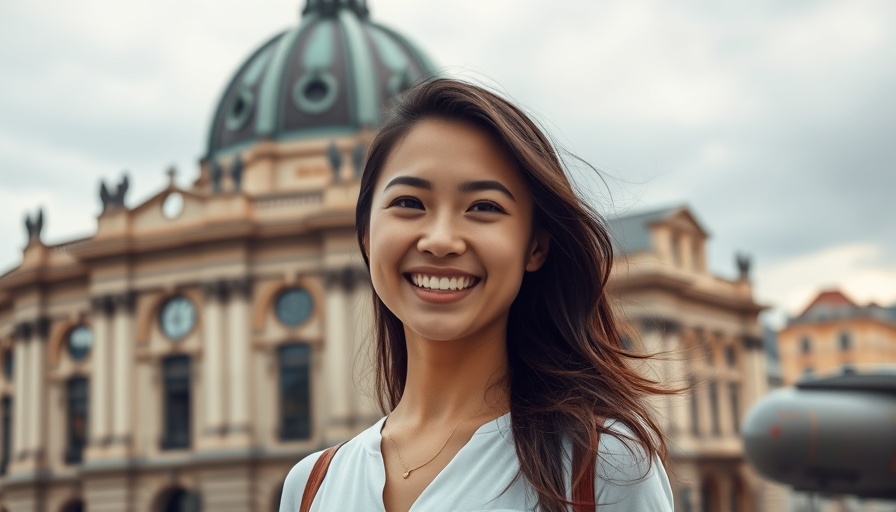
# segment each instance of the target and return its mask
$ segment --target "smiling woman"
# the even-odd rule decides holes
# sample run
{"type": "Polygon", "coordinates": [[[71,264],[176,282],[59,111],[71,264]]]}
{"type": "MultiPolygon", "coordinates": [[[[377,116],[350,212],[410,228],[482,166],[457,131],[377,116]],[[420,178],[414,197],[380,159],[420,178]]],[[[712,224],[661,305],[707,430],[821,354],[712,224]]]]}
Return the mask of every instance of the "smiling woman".
{"type": "Polygon", "coordinates": [[[651,395],[670,392],[634,371],[629,361],[642,357],[626,351],[604,288],[612,262],[612,246],[600,218],[576,196],[552,145],[536,125],[511,103],[481,88],[446,78],[424,82],[401,96],[373,142],[362,177],[356,220],[358,239],[373,282],[377,357],[377,389],[386,417],[341,447],[307,457],[293,468],[285,482],[281,512],[300,510],[472,511],[477,510],[596,510],[672,510],[672,495],[662,463],[666,444],[645,403],[651,395]]]}

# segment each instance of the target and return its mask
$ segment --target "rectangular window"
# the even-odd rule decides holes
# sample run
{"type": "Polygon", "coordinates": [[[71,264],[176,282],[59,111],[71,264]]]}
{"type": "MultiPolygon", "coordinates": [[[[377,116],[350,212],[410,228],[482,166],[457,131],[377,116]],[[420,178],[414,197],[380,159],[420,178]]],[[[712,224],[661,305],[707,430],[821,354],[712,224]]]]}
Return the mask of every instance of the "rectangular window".
{"type": "Polygon", "coordinates": [[[718,386],[716,382],[710,382],[709,387],[711,411],[712,429],[713,435],[720,436],[719,408],[718,405],[718,386]]]}
{"type": "Polygon", "coordinates": [[[11,434],[13,399],[8,396],[4,396],[0,405],[0,417],[2,432],[2,455],[0,455],[0,474],[6,474],[8,465],[10,459],[11,441],[11,434]]]}
{"type": "Polygon", "coordinates": [[[77,377],[67,381],[66,388],[67,410],[67,444],[65,454],[65,463],[70,464],[77,464],[82,462],[87,437],[88,403],[89,395],[87,378],[77,377]]]}
{"type": "Polygon", "coordinates": [[[843,332],[839,334],[839,347],[841,351],[849,351],[852,347],[852,341],[849,332],[843,332]]]}
{"type": "Polygon", "coordinates": [[[191,385],[190,358],[186,356],[174,356],[163,360],[163,371],[164,385],[163,389],[164,425],[164,432],[162,442],[162,449],[184,449],[190,447],[191,433],[191,385]]]}
{"type": "Polygon", "coordinates": [[[306,439],[311,436],[310,379],[310,346],[303,344],[293,344],[281,347],[278,352],[280,384],[280,437],[284,440],[306,439]]]}
{"type": "Polygon", "coordinates": [[[729,384],[730,401],[732,410],[732,416],[735,433],[739,433],[740,411],[739,388],[738,384],[733,382],[729,384]]]}
{"type": "Polygon", "coordinates": [[[699,414],[698,398],[696,386],[696,382],[692,379],[690,382],[690,400],[691,432],[693,436],[698,437],[700,436],[699,414]]]}

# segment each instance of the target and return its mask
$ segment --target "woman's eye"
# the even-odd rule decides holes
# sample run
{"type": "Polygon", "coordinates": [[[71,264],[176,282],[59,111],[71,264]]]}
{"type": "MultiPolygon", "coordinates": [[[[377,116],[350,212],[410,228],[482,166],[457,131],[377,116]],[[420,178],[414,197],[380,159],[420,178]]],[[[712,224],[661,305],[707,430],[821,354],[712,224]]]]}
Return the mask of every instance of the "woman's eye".
{"type": "Polygon", "coordinates": [[[482,201],[475,203],[471,206],[470,211],[479,212],[485,212],[504,213],[504,209],[495,203],[488,201],[482,201]]]}
{"type": "Polygon", "coordinates": [[[423,209],[422,203],[417,199],[410,197],[400,197],[392,202],[390,206],[396,206],[400,208],[423,209]]]}

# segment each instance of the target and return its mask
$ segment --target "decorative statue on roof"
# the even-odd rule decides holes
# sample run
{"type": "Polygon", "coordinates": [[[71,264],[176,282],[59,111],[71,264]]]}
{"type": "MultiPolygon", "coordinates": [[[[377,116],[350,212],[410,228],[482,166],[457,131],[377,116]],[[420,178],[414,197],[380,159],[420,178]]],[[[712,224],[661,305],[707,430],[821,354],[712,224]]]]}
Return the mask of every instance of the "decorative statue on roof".
{"type": "Polygon", "coordinates": [[[221,184],[223,175],[223,171],[220,165],[217,161],[213,161],[211,165],[210,172],[211,181],[212,187],[212,191],[216,193],[221,191],[221,184]]]}
{"type": "Polygon", "coordinates": [[[43,227],[43,209],[39,208],[34,218],[27,214],[25,217],[25,224],[28,235],[28,239],[29,243],[33,241],[40,241],[41,232],[43,227]]]}
{"type": "Polygon", "coordinates": [[[129,179],[127,173],[125,173],[113,193],[106,185],[105,180],[101,180],[100,191],[100,197],[102,202],[104,214],[108,209],[121,208],[125,208],[125,197],[129,188],[129,179]]]}
{"type": "Polygon", "coordinates": [[[363,142],[359,142],[354,148],[352,154],[352,162],[356,177],[360,178],[363,168],[366,152],[366,148],[363,142]]]}
{"type": "Polygon", "coordinates": [[[341,170],[343,160],[342,155],[334,141],[331,141],[327,151],[327,154],[334,177],[334,181],[338,182],[340,179],[340,168],[341,170]]]}
{"type": "Polygon", "coordinates": [[[748,255],[740,253],[736,253],[736,263],[739,273],[739,280],[748,280],[751,266],[751,259],[748,255]]]}
{"type": "Polygon", "coordinates": [[[241,184],[243,172],[243,162],[241,157],[238,153],[235,157],[230,170],[233,190],[233,192],[239,192],[241,188],[241,184]]]}

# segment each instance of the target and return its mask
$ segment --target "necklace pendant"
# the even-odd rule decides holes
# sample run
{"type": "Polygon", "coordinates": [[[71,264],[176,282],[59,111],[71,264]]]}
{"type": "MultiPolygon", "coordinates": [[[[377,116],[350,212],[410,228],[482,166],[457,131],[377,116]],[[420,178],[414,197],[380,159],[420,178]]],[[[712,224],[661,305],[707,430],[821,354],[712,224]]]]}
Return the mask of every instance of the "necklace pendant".
{"type": "Polygon", "coordinates": [[[408,470],[404,472],[403,477],[405,479],[407,479],[409,476],[411,472],[411,470],[408,470]]]}

